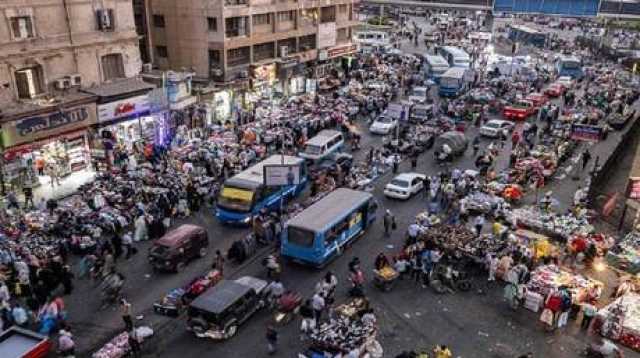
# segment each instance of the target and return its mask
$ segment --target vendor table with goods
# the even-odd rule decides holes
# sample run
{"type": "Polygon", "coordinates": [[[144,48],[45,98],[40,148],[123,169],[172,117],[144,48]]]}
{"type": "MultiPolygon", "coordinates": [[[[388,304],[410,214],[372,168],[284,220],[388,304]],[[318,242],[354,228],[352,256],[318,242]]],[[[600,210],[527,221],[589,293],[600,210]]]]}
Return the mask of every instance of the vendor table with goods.
{"type": "Polygon", "coordinates": [[[536,207],[529,206],[527,207],[519,208],[512,210],[510,220],[513,225],[517,227],[527,228],[531,230],[545,235],[555,239],[560,239],[566,242],[573,234],[587,235],[591,234],[595,231],[594,227],[590,224],[586,217],[579,218],[571,214],[559,214],[552,212],[545,212],[536,207]]]}
{"type": "Polygon", "coordinates": [[[640,233],[633,231],[628,234],[607,252],[606,261],[613,267],[631,274],[636,274],[640,273],[640,233]]]}
{"type": "MultiPolygon", "coordinates": [[[[131,352],[131,348],[129,340],[129,332],[122,332],[113,338],[96,352],[92,354],[91,358],[120,358],[128,356],[131,352]]],[[[154,334],[154,332],[150,327],[144,326],[136,327],[136,333],[139,343],[142,343],[154,334]]]]}
{"type": "Polygon", "coordinates": [[[594,327],[597,327],[597,331],[603,336],[619,342],[637,351],[640,351],[640,294],[631,292],[618,298],[600,310],[599,310],[594,327]]]}
{"type": "Polygon", "coordinates": [[[566,287],[572,294],[572,299],[575,304],[597,300],[602,293],[603,283],[585,276],[562,269],[555,265],[544,265],[536,268],[531,274],[531,278],[527,285],[527,294],[525,298],[525,307],[535,311],[540,308],[548,294],[553,291],[557,290],[561,287],[566,287]]]}

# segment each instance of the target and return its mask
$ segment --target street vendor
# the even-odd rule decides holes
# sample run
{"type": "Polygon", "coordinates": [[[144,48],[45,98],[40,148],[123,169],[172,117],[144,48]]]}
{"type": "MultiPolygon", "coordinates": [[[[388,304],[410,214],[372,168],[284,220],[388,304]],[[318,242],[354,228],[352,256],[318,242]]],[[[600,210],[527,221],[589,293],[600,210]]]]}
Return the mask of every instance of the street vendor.
{"type": "Polygon", "coordinates": [[[376,258],[374,264],[375,269],[377,270],[381,270],[385,267],[386,267],[390,266],[390,262],[389,260],[384,253],[380,253],[376,258]]]}

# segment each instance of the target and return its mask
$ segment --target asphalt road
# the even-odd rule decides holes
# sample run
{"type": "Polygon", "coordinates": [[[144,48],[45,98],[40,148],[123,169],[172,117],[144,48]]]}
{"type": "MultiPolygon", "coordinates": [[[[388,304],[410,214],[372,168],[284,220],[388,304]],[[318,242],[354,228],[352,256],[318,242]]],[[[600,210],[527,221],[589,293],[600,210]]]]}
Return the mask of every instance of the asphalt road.
{"type": "MultiPolygon", "coordinates": [[[[538,315],[523,309],[513,313],[502,299],[502,285],[490,286],[483,295],[475,292],[439,295],[412,282],[401,282],[393,291],[383,293],[367,284],[366,291],[378,316],[380,329],[379,340],[385,351],[385,357],[392,357],[405,349],[430,348],[437,343],[451,346],[456,357],[512,357],[532,350],[536,357],[576,357],[578,349],[583,347],[585,338],[571,321],[565,332],[545,333],[538,323],[538,315]]],[[[138,323],[152,326],[157,334],[144,345],[144,353],[150,356],[192,358],[207,356],[218,357],[266,357],[265,328],[272,316],[266,311],[259,312],[241,327],[236,337],[223,343],[198,339],[185,330],[184,318],[170,318],[153,314],[152,304],[172,288],[180,287],[192,278],[207,271],[216,248],[226,251],[233,241],[245,236],[248,230],[219,225],[209,210],[203,210],[192,217],[178,221],[194,223],[204,226],[209,234],[211,244],[208,257],[191,262],[181,274],[155,274],[146,261],[147,242],[138,246],[140,253],[129,261],[118,263],[127,278],[124,292],[133,305],[134,314],[145,316],[138,323]]],[[[316,270],[296,265],[285,265],[282,276],[284,286],[308,296],[327,270],[334,272],[339,280],[337,303],[346,299],[347,281],[347,262],[354,256],[360,257],[366,277],[371,280],[373,259],[380,252],[395,254],[400,249],[406,228],[416,214],[425,208],[425,201],[420,195],[405,202],[386,199],[382,194],[382,187],[392,178],[390,173],[377,180],[374,193],[381,205],[379,213],[388,208],[394,213],[398,221],[398,229],[391,238],[384,238],[381,219],[347,251],[322,270],[316,270]]],[[[116,308],[101,310],[97,291],[90,282],[80,281],[72,295],[66,298],[70,320],[82,356],[87,356],[124,327],[116,308]]],[[[280,329],[280,344],[278,357],[293,357],[304,348],[298,337],[299,319],[280,329]]],[[[269,249],[264,249],[242,266],[227,265],[224,277],[235,278],[246,275],[265,277],[265,272],[260,263],[269,249]]],[[[566,178],[553,184],[556,195],[570,199],[578,183],[566,178]]],[[[362,159],[368,147],[381,145],[381,138],[370,136],[363,123],[359,123],[363,132],[362,150],[356,153],[356,158],[362,159]]],[[[420,156],[418,170],[423,173],[434,174],[441,170],[434,164],[431,150],[420,156]]],[[[455,162],[456,167],[471,168],[474,160],[469,153],[455,162]]],[[[613,134],[608,141],[597,145],[604,151],[611,150],[613,134]]],[[[409,170],[409,164],[405,162],[400,166],[400,172],[409,170]]],[[[502,165],[507,165],[504,153],[500,159],[502,165]]],[[[468,134],[475,137],[475,128],[470,128],[468,134]]]]}

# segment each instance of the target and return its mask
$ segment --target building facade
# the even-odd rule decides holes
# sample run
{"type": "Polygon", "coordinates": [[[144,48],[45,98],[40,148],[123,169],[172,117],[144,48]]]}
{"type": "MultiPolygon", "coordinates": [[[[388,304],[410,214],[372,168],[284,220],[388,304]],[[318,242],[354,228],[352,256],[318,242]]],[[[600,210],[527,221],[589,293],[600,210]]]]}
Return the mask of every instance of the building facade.
{"type": "Polygon", "coordinates": [[[262,81],[275,77],[286,77],[288,69],[331,59],[355,51],[351,44],[352,28],[357,22],[354,5],[357,0],[149,0],[149,34],[152,45],[153,64],[161,69],[191,70],[199,77],[204,77],[221,83],[246,78],[262,81]]]}
{"type": "MultiPolygon", "coordinates": [[[[39,185],[43,162],[54,169],[62,176],[90,168],[91,160],[89,153],[89,130],[98,125],[98,110],[101,104],[101,96],[89,91],[114,82],[131,81],[138,75],[142,66],[131,0],[0,0],[0,114],[3,182],[13,184],[18,180],[20,185],[39,185]]],[[[112,93],[119,100],[133,90],[149,90],[134,82],[118,86],[122,94],[112,93]]]]}

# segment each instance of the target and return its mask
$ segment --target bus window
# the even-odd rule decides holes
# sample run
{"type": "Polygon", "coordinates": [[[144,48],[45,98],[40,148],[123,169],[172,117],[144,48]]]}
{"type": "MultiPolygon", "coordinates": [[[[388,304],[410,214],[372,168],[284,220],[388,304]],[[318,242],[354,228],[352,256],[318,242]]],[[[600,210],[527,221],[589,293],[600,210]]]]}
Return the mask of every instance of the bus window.
{"type": "Polygon", "coordinates": [[[311,155],[321,155],[323,152],[323,146],[308,144],[305,147],[305,148],[304,152],[311,155]]]}
{"type": "Polygon", "coordinates": [[[217,204],[224,208],[237,211],[246,212],[250,211],[253,201],[254,192],[248,189],[236,188],[234,187],[224,186],[222,190],[217,204]]]}
{"type": "Polygon", "coordinates": [[[309,247],[313,246],[313,244],[315,237],[314,233],[310,231],[303,229],[295,227],[290,226],[287,230],[287,241],[298,246],[305,247],[309,247]]]}

